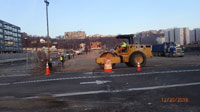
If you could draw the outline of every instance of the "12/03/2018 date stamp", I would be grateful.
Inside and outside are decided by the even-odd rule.
[[[168,97],[170,98],[162,98],[162,102],[166,103],[169,102],[175,102],[184,103],[188,103],[188,98],[172,98]]]

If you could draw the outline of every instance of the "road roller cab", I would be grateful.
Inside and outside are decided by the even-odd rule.
[[[136,66],[138,62],[142,65],[140,66],[145,66],[147,58],[151,58],[152,56],[151,49],[151,45],[138,44],[134,44],[133,38],[136,36],[133,34],[129,35],[119,35],[115,38],[120,39],[124,39],[128,40],[128,42],[127,46],[126,51],[123,51],[121,47],[121,45],[117,45],[114,52],[104,52],[100,57],[96,59],[96,63],[100,65],[101,69],[102,67],[103,69],[104,65],[105,58],[109,58],[111,61],[113,66],[118,63],[125,63],[128,65],[126,66],[132,67]]]

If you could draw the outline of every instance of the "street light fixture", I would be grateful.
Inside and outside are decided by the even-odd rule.
[[[49,29],[48,16],[48,10],[49,2],[46,0],[43,1],[46,3],[46,15],[47,27],[47,31],[48,45],[48,62],[50,59],[50,48],[49,50],[50,44],[50,40],[49,33]]]

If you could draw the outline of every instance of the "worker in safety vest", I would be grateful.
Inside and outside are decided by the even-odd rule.
[[[123,41],[121,45],[122,51],[123,52],[125,52],[127,49],[127,45],[126,41]]]
[[[60,58],[61,65],[64,66],[64,62],[65,60],[63,55],[61,55]]]

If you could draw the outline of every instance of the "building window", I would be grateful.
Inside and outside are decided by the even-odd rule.
[[[13,37],[11,36],[5,36],[5,40],[13,40]]]
[[[13,36],[17,37],[17,33],[13,33]]]
[[[17,32],[21,32],[20,28],[19,30],[18,28]]]
[[[15,43],[11,41],[7,41],[6,44],[9,45],[14,45]]]
[[[3,31],[1,28],[0,30],[1,34]]]
[[[18,34],[18,37],[21,37],[21,34]]]
[[[4,24],[0,23],[0,27],[4,26],[2,25]]]
[[[0,33],[0,39],[4,38],[3,37],[2,33],[1,35]]]
[[[7,25],[4,25],[4,28],[7,29]]]
[[[4,32],[6,33],[4,34],[9,35],[9,32],[7,31]]]
[[[13,31],[16,32],[17,32],[17,29],[13,27]]]

